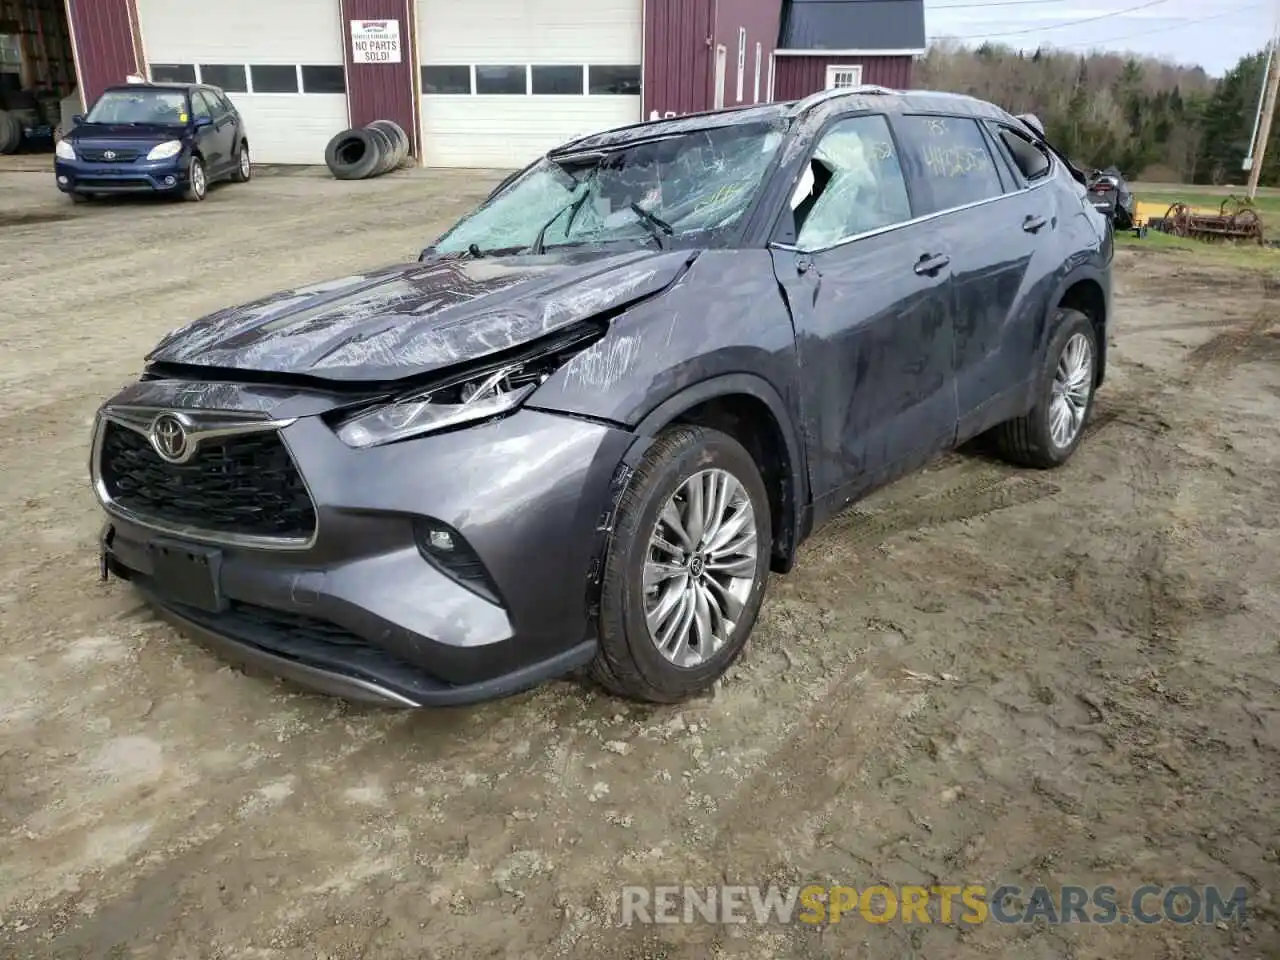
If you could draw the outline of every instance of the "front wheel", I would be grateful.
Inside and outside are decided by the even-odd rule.
[[[193,157],[190,162],[187,187],[184,196],[188,201],[197,202],[204,200],[207,193],[208,186],[206,173],[203,163],[199,158]]]
[[[1036,403],[1027,415],[1007,422],[995,428],[995,437],[1001,453],[1007,460],[1020,465],[1041,468],[1052,468],[1065,463],[1078,446],[1094,400],[1099,350],[1095,330],[1089,317],[1076,310],[1060,309],[1055,316],[1055,332],[1049,344],[1044,365],[1036,379]]]
[[[760,471],[751,455],[732,437],[706,427],[678,426],[663,432],[646,452],[620,501],[605,564],[601,595],[600,648],[591,672],[611,692],[634,699],[666,703],[679,702],[711,686],[739,656],[755,623],[767,583],[772,530],[769,499]]]

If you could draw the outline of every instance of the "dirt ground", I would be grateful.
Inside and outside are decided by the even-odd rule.
[[[87,436],[96,404],[137,373],[143,353],[163,332],[201,313],[273,290],[411,257],[493,182],[486,174],[399,175],[361,184],[283,175],[214,190],[204,205],[121,202],[74,208],[53,193],[47,173],[0,174],[0,956],[275,959],[536,957],[649,958],[1272,958],[1280,956],[1280,696],[1280,329],[1276,287],[1261,275],[1209,269],[1189,258],[1122,250],[1111,371],[1083,448],[1062,471],[1023,473],[965,451],[867,500],[807,543],[794,574],[774,581],[749,652],[714,695],[680,709],[628,706],[577,682],[560,682],[494,705],[414,714],[357,708],[234,671],[152,618],[124,584],[97,582],[98,511],[87,484]],[[619,888],[626,883],[875,883],[1112,884],[1124,895],[1144,883],[1246,886],[1250,902],[1244,925],[871,925],[619,926]]]

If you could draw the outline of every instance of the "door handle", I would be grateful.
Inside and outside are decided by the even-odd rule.
[[[1022,226],[1023,230],[1029,233],[1036,233],[1046,225],[1048,221],[1045,217],[1034,215],[1029,215],[1024,221]]]
[[[914,271],[917,275],[926,276],[934,276],[950,263],[950,257],[943,254],[923,254],[914,266]]]

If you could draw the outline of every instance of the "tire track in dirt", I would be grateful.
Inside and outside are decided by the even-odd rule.
[[[874,547],[900,533],[925,531],[954,522],[979,519],[995,512],[1030,503],[1052,496],[1061,491],[1059,485],[1040,474],[1018,472],[1011,468],[988,464],[971,468],[970,475],[936,493],[900,502],[888,491],[888,502],[877,510],[856,504],[840,514],[818,531],[810,542],[810,546],[832,560],[845,555],[857,548]],[[950,471],[942,471],[943,475],[934,474],[927,482],[936,483]]]
[[[1269,276],[1263,280],[1263,305],[1252,318],[1241,324],[1234,325],[1213,336],[1190,351],[1184,363],[1183,382],[1188,383],[1197,380],[1210,383],[1226,378],[1234,367],[1247,359],[1249,349],[1261,339],[1280,318],[1280,281]]]

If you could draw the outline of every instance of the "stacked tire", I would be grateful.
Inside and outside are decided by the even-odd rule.
[[[22,144],[24,136],[22,122],[16,114],[8,111],[0,110],[0,154],[12,154],[17,153]]]
[[[336,179],[347,180],[365,179],[380,176],[402,166],[409,155],[410,143],[405,131],[393,121],[377,120],[361,128],[348,129],[332,138],[326,148],[325,155],[326,165]]]

